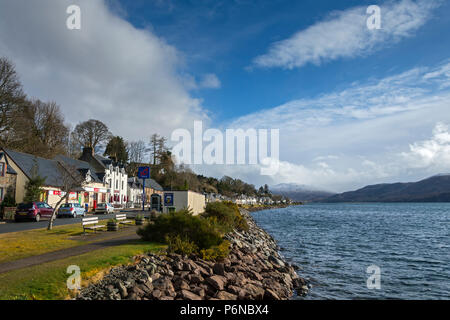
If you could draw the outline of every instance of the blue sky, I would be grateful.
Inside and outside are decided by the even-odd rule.
[[[218,177],[227,174],[257,184],[297,183],[333,191],[344,191],[375,183],[413,181],[450,170],[450,1],[440,0],[340,1],[310,1],[264,0],[260,1],[84,0],[0,0],[0,54],[13,60],[28,95],[44,100],[52,100],[60,104],[69,125],[92,118],[104,121],[113,133],[130,141],[147,140],[155,131],[169,138],[175,129],[184,128],[191,131],[195,120],[203,120],[205,127],[280,129],[280,147],[279,172],[273,176],[261,176],[259,165],[194,166],[197,172]],[[81,11],[81,30],[69,30],[66,26],[67,6],[77,4]],[[366,25],[368,5],[378,5],[381,9],[381,30],[369,30]]]
[[[362,57],[338,59],[324,63],[319,66],[309,64],[294,70],[286,70],[278,68],[256,68],[248,69],[253,59],[265,51],[274,42],[290,37],[296,32],[304,29],[328,17],[334,11],[375,4],[383,5],[384,1],[195,1],[120,1],[120,6],[126,13],[126,18],[138,28],[151,28],[153,32],[181,51],[184,55],[186,71],[193,74],[212,73],[217,75],[221,83],[220,90],[199,90],[192,94],[205,100],[204,105],[213,112],[213,119],[218,122],[250,113],[261,109],[270,108],[291,100],[311,97],[345,87],[355,81],[363,81],[371,77],[378,78],[400,72],[417,65],[434,65],[447,58],[450,51],[450,37],[444,37],[443,30],[450,30],[450,3],[446,2],[438,9],[433,11],[433,17],[411,37],[395,44],[387,45],[373,54]]]

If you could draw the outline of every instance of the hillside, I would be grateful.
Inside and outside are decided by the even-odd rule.
[[[295,201],[315,201],[332,196],[334,193],[326,191],[303,185],[289,183],[289,184],[283,183],[285,184],[280,184],[270,187],[273,194],[281,195]]]
[[[321,201],[324,202],[450,202],[450,174],[440,174],[417,182],[384,184],[370,185],[355,191],[346,192],[331,196]]]

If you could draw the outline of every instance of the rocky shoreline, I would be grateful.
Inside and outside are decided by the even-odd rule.
[[[186,257],[176,254],[147,254],[136,257],[137,264],[129,266],[122,266],[114,268],[100,281],[81,290],[76,299],[87,300],[172,300],[176,299],[191,300],[283,300],[291,298],[293,294],[304,295],[308,292],[308,286],[305,280],[298,276],[296,272],[297,268],[284,261],[278,252],[279,248],[273,238],[258,226],[248,212],[241,209],[242,214],[247,220],[250,229],[245,232],[236,232],[228,233],[225,237],[231,244],[230,256],[222,262],[206,261],[194,256]]]

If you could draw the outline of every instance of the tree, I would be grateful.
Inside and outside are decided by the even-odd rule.
[[[14,114],[15,121],[12,125],[10,146],[17,150],[39,156],[51,158],[59,154],[66,154],[68,147],[69,128],[65,125],[63,116],[59,106],[54,102],[43,102],[39,100],[29,101],[18,109]]]
[[[153,166],[157,164],[158,152],[159,141],[160,137],[159,135],[155,133],[150,138],[150,147]]]
[[[0,58],[0,144],[7,146],[9,145],[10,132],[13,121],[13,117],[12,115],[16,109],[24,103],[26,97],[24,93],[13,63],[6,58]]]
[[[140,140],[141,141],[134,141],[127,144],[127,150],[129,158],[129,164],[127,167],[127,174],[130,176],[135,176],[136,172],[137,172],[138,166],[144,162],[144,158],[146,151],[146,146],[144,142]]]
[[[27,182],[26,181],[25,190],[24,202],[29,203],[27,202],[32,202],[39,201],[44,183],[45,183],[46,177],[41,177],[38,172],[38,165],[36,160],[34,160],[34,162],[33,166],[31,170],[31,176]]]
[[[119,162],[125,164],[128,162],[128,156],[127,145],[122,137],[118,136],[115,136],[110,139],[107,145],[105,150],[104,155],[107,155],[116,162]]]
[[[57,165],[57,170],[59,174],[59,180],[61,184],[60,189],[64,195],[56,204],[53,211],[52,215],[48,223],[47,230],[52,230],[54,220],[61,205],[66,202],[72,192],[77,192],[82,191],[84,186],[87,182],[87,177],[85,176],[73,166],[69,165],[64,162],[60,161]]]
[[[112,136],[107,126],[102,122],[98,120],[90,119],[90,120],[80,123],[76,126],[73,132],[73,137],[78,143],[84,147],[89,147],[94,149],[101,144],[107,141]]]
[[[150,138],[150,148],[152,159],[153,165],[159,164],[162,160],[162,158],[168,150],[168,147],[166,146],[167,138],[160,136],[157,134],[153,134]]]

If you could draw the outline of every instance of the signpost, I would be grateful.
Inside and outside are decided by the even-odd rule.
[[[138,170],[138,177],[143,180],[143,197],[142,195],[143,202],[142,207],[144,212],[145,210],[145,181],[146,179],[150,179],[150,167],[146,166],[144,167],[139,167]]]

